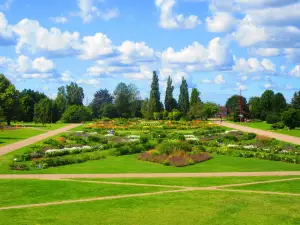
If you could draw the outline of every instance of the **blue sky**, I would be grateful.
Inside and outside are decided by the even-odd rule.
[[[166,79],[170,74],[176,87],[174,94],[178,94],[180,82],[183,76],[187,79],[190,88],[196,87],[202,92],[202,99],[223,104],[229,96],[242,90],[246,97],[257,96],[267,89],[272,89],[276,92],[282,92],[289,101],[294,92],[300,88],[300,0],[142,0],[53,0],[49,1],[29,0],[0,0],[0,72],[9,77],[18,89],[29,88],[44,92],[54,99],[58,87],[74,81],[84,88],[86,97],[91,102],[94,92],[101,88],[107,88],[112,92],[119,81],[138,85],[143,98],[149,96],[149,89],[153,69],[159,72],[161,93],[164,94]]]

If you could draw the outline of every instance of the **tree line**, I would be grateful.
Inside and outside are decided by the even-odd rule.
[[[209,102],[203,103],[200,98],[201,92],[193,87],[190,98],[187,81],[183,77],[180,87],[180,93],[177,101],[173,95],[174,88],[170,75],[167,80],[167,86],[164,99],[164,103],[160,100],[161,96],[159,85],[159,79],[157,74],[154,70],[151,86],[150,96],[145,99],[141,99],[139,89],[133,84],[126,84],[122,82],[117,85],[113,93],[111,93],[106,89],[101,89],[96,92],[92,101],[88,106],[83,106],[84,93],[83,88],[73,82],[68,85],[59,87],[56,98],[52,100],[43,93],[29,89],[18,91],[12,83],[2,74],[0,74],[0,121],[5,121],[9,126],[13,120],[26,122],[47,123],[60,121],[65,122],[78,122],[87,121],[100,118],[125,118],[142,117],[148,119],[168,119],[172,120],[187,119],[206,119],[217,113],[219,109],[216,104]]]
[[[283,128],[286,126],[291,129],[293,129],[300,126],[300,91],[294,93],[294,95],[290,104],[288,104],[283,94],[279,92],[280,93],[275,93],[271,90],[265,90],[261,96],[257,97],[251,97],[248,103],[246,98],[242,96],[236,95],[231,96],[226,102],[226,106],[228,113],[228,119],[235,121],[241,121],[241,114],[243,115],[242,120],[247,119],[266,121],[267,123],[272,124],[274,128]]]

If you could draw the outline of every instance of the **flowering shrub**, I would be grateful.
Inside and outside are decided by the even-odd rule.
[[[152,150],[138,155],[137,157],[139,160],[148,161],[156,163],[178,167],[186,166],[205,161],[211,159],[211,156],[207,153],[202,153],[204,152],[198,153],[193,153],[189,154],[183,151],[174,151],[172,154],[168,155],[164,154],[160,154],[158,151]]]
[[[45,156],[48,157],[52,157],[65,155],[70,154],[78,154],[86,150],[90,150],[93,148],[90,146],[83,146],[81,147],[75,147],[60,149],[50,149],[45,152]]]

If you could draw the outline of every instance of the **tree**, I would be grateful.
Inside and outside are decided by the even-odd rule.
[[[294,108],[290,108],[282,113],[282,122],[290,129],[295,129],[296,127],[300,127],[300,110]]]
[[[21,111],[19,119],[22,121],[29,122],[33,121],[34,115],[34,105],[40,101],[42,99],[48,97],[44,94],[30,89],[24,89],[20,94],[20,103]]]
[[[292,108],[299,109],[300,111],[300,91],[296,92],[295,92],[293,97],[292,100],[291,104]]]
[[[249,104],[249,108],[250,112],[249,114],[250,118],[255,119],[260,119],[261,117],[262,111],[260,98],[258,97],[252,97],[251,99],[250,97]]]
[[[203,110],[204,104],[200,103],[195,103],[191,105],[190,108],[190,109],[188,114],[191,119],[202,119],[203,117]]]
[[[180,88],[180,93],[178,102],[178,106],[180,111],[185,114],[189,111],[189,99],[188,86],[186,81],[183,76],[182,78],[182,82]]]
[[[94,94],[94,98],[90,105],[93,113],[93,117],[98,118],[100,117],[100,110],[105,103],[112,103],[113,101],[113,97],[109,92],[107,89],[101,89]]]
[[[193,106],[195,104],[200,104],[201,102],[200,96],[200,92],[195,88],[192,89],[191,97],[190,106]]]
[[[2,115],[5,119],[7,123],[7,125],[10,125],[13,118],[17,116],[17,113],[19,109],[19,92],[16,90],[14,85],[2,74],[0,74],[0,110]]]
[[[127,118],[135,116],[140,107],[139,98],[139,92],[137,88],[134,84],[126,85],[126,84],[122,82],[117,85],[117,86],[114,92],[115,104],[116,109],[118,114],[118,116]]]
[[[152,119],[153,117],[153,113],[156,112],[160,112],[162,108],[161,105],[160,99],[159,84],[158,76],[155,70],[153,73],[153,75],[151,87],[149,103],[149,116],[150,114]]]
[[[266,90],[262,95],[260,99],[261,101],[262,114],[261,116],[262,120],[266,120],[267,115],[272,112],[274,111],[274,97],[275,95],[273,91],[271,90]]]
[[[84,93],[82,87],[79,87],[76,83],[72,82],[71,84],[66,86],[66,92],[67,104],[68,106],[73,105],[83,105]]]
[[[165,97],[165,107],[166,111],[171,112],[172,110],[177,108],[177,103],[173,96],[174,86],[172,84],[172,80],[170,76],[169,76],[167,81],[167,85]]]
[[[57,115],[59,119],[61,118],[67,107],[67,101],[68,103],[66,91],[64,86],[62,86],[58,88],[58,93],[54,103],[55,103],[56,107],[57,107],[57,111],[58,115]]]
[[[141,113],[144,118],[149,119],[153,116],[151,114],[150,116],[149,109],[149,100],[147,97],[144,101],[143,99],[141,110]]]
[[[41,100],[36,104],[35,103],[34,112],[34,122],[37,123],[42,123],[43,125],[47,123],[52,122],[52,102],[50,99],[46,98],[45,98]]]
[[[232,116],[234,121],[239,121],[240,119],[240,110],[242,104],[242,112],[244,116],[247,116],[249,113],[249,109],[246,98],[242,96],[237,95],[233,95],[228,99],[226,103],[226,107],[228,112],[228,114]]]
[[[274,112],[278,115],[286,109],[287,105],[286,99],[285,98],[282,93],[276,93],[274,97],[273,104]]]
[[[219,107],[215,103],[207,102],[208,103],[204,103],[202,111],[201,115],[202,114],[201,118],[203,118],[207,120],[209,118],[213,116],[219,111]]]
[[[91,120],[92,116],[92,113],[89,108],[81,105],[71,105],[73,106],[68,106],[62,117],[62,121],[66,123],[77,123]]]
[[[116,118],[118,116],[116,108],[114,104],[107,102],[103,104],[102,103],[100,110],[99,109],[99,114],[101,117]]]

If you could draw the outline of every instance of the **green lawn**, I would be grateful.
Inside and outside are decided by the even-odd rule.
[[[30,180],[20,179],[16,180],[10,179],[12,180],[0,180],[0,190],[1,196],[0,205],[1,207],[8,206],[49,202],[66,200],[87,198],[96,197],[111,196],[129,194],[137,193],[154,192],[164,190],[172,190],[168,188],[135,186],[115,185],[106,184],[86,183],[64,181],[60,181],[52,180],[54,181],[44,180]]]
[[[12,124],[12,125],[27,126],[40,129],[45,130],[53,130],[61,128],[67,125],[69,124],[63,123],[54,123],[50,124],[48,123],[44,125],[42,124],[38,124],[31,122],[15,122],[13,123]]]
[[[229,188],[232,189],[241,189],[246,190],[265,191],[286,192],[293,193],[300,193],[300,180],[291,180],[293,181],[278,182],[274,183],[258,184],[246,186],[236,187]]]
[[[278,133],[284,134],[292,136],[300,137],[300,128],[298,128],[294,130],[282,129],[284,130],[271,130],[271,125],[266,123],[267,122],[262,122],[244,123],[240,123],[238,122],[234,124],[236,124],[249,127],[258,129],[265,130]],[[229,120],[228,122],[230,122]]]
[[[6,130],[0,131],[0,146],[3,146],[9,144],[26,139],[30,137],[31,137],[44,133],[44,131],[30,129],[28,128],[20,128],[22,129]]]
[[[144,184],[151,184],[170,185],[179,186],[200,187],[217,186],[229,184],[246,183],[251,182],[262,181],[275,180],[291,178],[294,176],[273,176],[271,177],[212,177],[190,178],[118,178],[96,179],[76,179],[79,180],[92,180],[96,181],[119,182],[137,183]],[[300,189],[300,182],[298,185]]]
[[[213,191],[194,191],[182,193],[170,193],[158,195],[119,199],[70,204],[33,208],[4,210],[0,212],[1,224],[10,225],[20,224],[24,225],[29,224],[62,224],[66,225],[81,224],[92,225],[96,224],[123,225],[141,224],[146,225],[169,225],[173,224],[182,225],[192,224],[229,225],[251,225],[255,224],[264,225],[295,225],[300,223],[299,204],[300,206],[300,197],[241,193]]]

